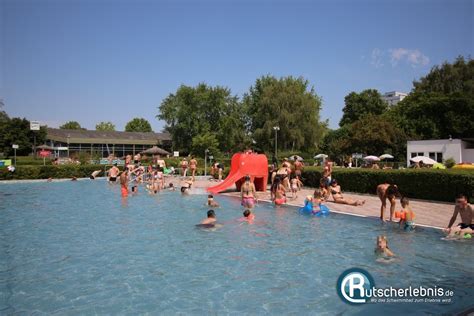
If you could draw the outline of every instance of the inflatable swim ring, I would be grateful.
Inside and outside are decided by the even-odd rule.
[[[310,201],[306,200],[305,203],[304,207],[303,207],[298,210],[302,213],[311,214],[313,211],[313,205],[312,201]]]
[[[314,214],[316,215],[314,216],[327,216],[329,214],[330,210],[326,205],[320,204],[319,203],[320,210]]]

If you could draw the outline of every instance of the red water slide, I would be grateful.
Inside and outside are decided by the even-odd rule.
[[[249,175],[254,183],[257,191],[266,191],[268,179],[268,161],[266,155],[251,153],[235,153],[231,160],[231,168],[229,174],[224,180],[224,181],[217,185],[207,189],[210,193],[216,194],[227,189],[235,184],[238,191],[240,190],[241,185],[244,181],[244,176]]]

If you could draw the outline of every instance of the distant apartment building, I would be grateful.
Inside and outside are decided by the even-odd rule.
[[[408,94],[406,93],[394,91],[390,92],[388,92],[383,95],[382,98],[385,101],[391,106],[392,106],[403,100]]]

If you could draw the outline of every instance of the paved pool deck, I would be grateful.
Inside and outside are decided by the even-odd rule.
[[[412,209],[415,214],[415,221],[417,225],[442,229],[447,226],[454,210],[454,201],[451,203],[413,199],[410,199],[410,204]],[[353,206],[333,203],[332,196],[325,204],[334,212],[379,220],[381,203],[378,197],[374,195],[344,192],[344,197],[352,199],[366,200],[364,206]],[[286,205],[302,207],[306,196],[313,194],[315,188],[304,187],[297,194],[297,198],[293,199],[289,198]],[[206,180],[201,178],[196,180],[194,187],[206,188],[217,184],[220,182]],[[268,189],[267,192],[258,192],[258,200],[270,203],[270,193]],[[240,197],[240,192],[236,192],[234,187],[221,193],[223,195],[235,197]],[[401,209],[400,201],[397,198],[396,211]],[[388,221],[389,213],[389,208],[385,213],[385,217]],[[291,197],[291,193],[287,193],[287,197]],[[459,222],[461,218],[458,218],[455,224]]]
[[[454,201],[451,203],[432,201],[410,199],[410,204],[412,209],[415,214],[415,221],[417,225],[442,229],[447,226],[454,210]],[[334,212],[379,220],[381,203],[378,197],[374,195],[344,192],[344,197],[352,199],[366,200],[364,206],[354,206],[338,204],[334,203],[331,197],[325,204]],[[297,207],[302,207],[306,196],[313,194],[315,188],[304,187],[297,194],[297,198],[293,199],[289,198],[286,205]],[[219,182],[214,180],[209,180],[209,177],[196,177],[193,187],[202,189],[219,184]],[[183,179],[178,176],[166,177],[168,183],[171,182],[178,188],[180,187]],[[258,200],[270,203],[270,190],[264,192],[258,192]],[[240,198],[240,192],[236,192],[235,187],[232,187],[220,194],[233,197]],[[16,180],[0,181],[0,183],[31,182],[47,182],[43,179],[41,180]],[[62,181],[71,181],[71,179],[54,179],[53,182]],[[399,200],[397,199],[396,211],[401,209]],[[389,213],[388,209],[385,214],[385,218],[388,219]],[[87,178],[77,180],[84,181],[92,181]],[[455,223],[455,226],[460,220],[459,216]],[[291,197],[291,193],[287,193],[287,197]],[[97,178],[103,180],[106,178]]]

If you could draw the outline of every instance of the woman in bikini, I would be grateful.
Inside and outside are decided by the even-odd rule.
[[[331,185],[329,188],[332,195],[335,203],[341,204],[345,204],[355,206],[359,206],[364,204],[366,200],[357,200],[345,199],[342,194],[341,189],[341,188],[338,184],[336,179],[331,180]]]
[[[195,156],[190,157],[192,158],[189,163],[189,166],[192,173],[192,178],[194,182],[195,179],[195,175],[197,167],[197,160],[193,157]]]
[[[274,201],[275,205],[280,205],[286,203],[286,190],[279,177],[277,177],[273,186],[272,189],[273,203]]]
[[[256,199],[256,193],[255,184],[250,181],[250,177],[248,174],[245,178],[245,182],[242,184],[241,189],[241,196],[242,202],[241,200],[241,205],[246,208],[250,208],[250,209],[254,207]]]

